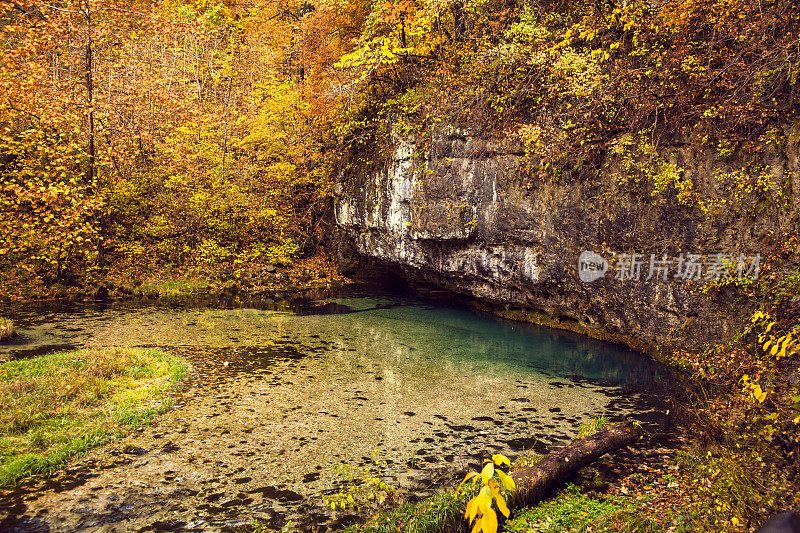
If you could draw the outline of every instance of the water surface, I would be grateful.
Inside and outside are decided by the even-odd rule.
[[[16,358],[64,347],[158,346],[185,356],[195,368],[181,403],[149,436],[170,441],[176,449],[141,459],[105,480],[92,479],[93,490],[132,497],[130,488],[143,481],[163,478],[163,471],[177,472],[163,490],[189,490],[192,504],[181,512],[195,517],[186,524],[228,524],[242,506],[277,525],[301,512],[321,522],[331,519],[322,512],[321,497],[336,487],[335,464],[368,465],[374,455],[387,462],[380,468],[389,481],[409,493],[421,495],[457,472],[479,465],[482,457],[498,451],[514,456],[527,449],[543,453],[575,436],[580,422],[601,413],[616,421],[632,417],[651,420],[651,390],[663,380],[663,370],[649,359],[624,348],[564,332],[493,318],[464,308],[390,294],[382,297],[346,297],[271,305],[268,309],[180,308],[128,305],[108,307],[16,308],[11,313],[22,335],[15,345],[0,347],[0,358]],[[142,510],[149,498],[164,499],[159,491],[136,496],[129,506],[146,520],[168,520],[169,509],[149,515]],[[61,494],[56,498],[41,497],[38,506],[58,506],[57,501],[70,501]],[[70,527],[86,527],[85,522],[70,522]]]

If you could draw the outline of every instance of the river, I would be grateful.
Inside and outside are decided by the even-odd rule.
[[[513,458],[526,449],[542,454],[573,439],[581,423],[598,414],[615,421],[633,418],[649,425],[660,419],[657,389],[666,381],[667,371],[648,358],[624,348],[569,333],[495,318],[463,307],[401,294],[352,291],[337,295],[243,308],[171,306],[127,302],[106,306],[84,304],[20,306],[8,310],[21,335],[13,345],[0,346],[0,361],[71,347],[154,346],[185,356],[193,368],[183,388],[175,393],[176,406],[155,425],[132,432],[124,440],[82,458],[54,478],[0,497],[0,529],[27,531],[116,530],[226,530],[255,518],[280,529],[289,520],[306,528],[338,528],[342,516],[330,512],[321,499],[337,487],[336,464],[372,467],[408,498],[421,498],[498,451]]]

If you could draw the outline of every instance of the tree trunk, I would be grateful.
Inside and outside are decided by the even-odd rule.
[[[588,437],[580,439],[565,447],[544,457],[541,461],[532,466],[512,469],[511,474],[517,487],[514,497],[515,505],[531,505],[540,499],[574,472],[591,463],[603,455],[607,453],[631,444],[637,440],[641,432],[638,427],[625,424],[602,430]]]
[[[85,50],[85,84],[87,92],[88,110],[88,147],[89,161],[85,181],[88,186],[93,186],[93,180],[95,176],[96,157],[95,148],[94,98],[93,83],[93,71],[92,28],[91,13],[88,8],[88,3],[84,15],[87,22],[87,29],[88,35]]]

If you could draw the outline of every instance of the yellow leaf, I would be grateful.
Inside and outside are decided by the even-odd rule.
[[[785,351],[792,343],[794,339],[789,335],[786,335],[784,341],[782,345],[782,351]]]
[[[490,480],[487,486],[489,487],[490,491],[492,497],[495,497],[500,494],[500,487],[497,481],[493,479],[491,480]]]
[[[767,393],[766,391],[762,391],[761,387],[757,385],[755,385],[752,391],[753,395],[755,398],[759,403],[763,403],[766,397]]]
[[[497,501],[497,506],[500,511],[505,517],[509,517],[510,512],[506,504],[505,500],[502,496],[498,494],[495,498],[496,503]]]
[[[506,457],[503,455],[498,453],[498,454],[493,454],[492,459],[496,465],[501,466],[499,465],[506,464],[509,468],[511,465],[510,460]]]
[[[793,419],[793,423],[796,424],[800,424],[800,415],[799,415]]]
[[[493,477],[494,471],[494,463],[487,463],[484,467],[481,473],[481,477],[484,485],[488,484],[489,479]]]
[[[732,519],[731,517],[731,522],[734,527],[738,526],[740,522],[739,522],[738,518],[734,517]]]
[[[767,326],[765,330],[766,333],[769,333],[774,325],[775,325],[775,321],[771,321]]]
[[[483,487],[476,498],[478,501],[478,506],[481,513],[485,515],[487,511],[491,509],[491,504],[492,498],[491,493],[489,487]]]
[[[482,518],[482,528],[485,533],[496,533],[498,528],[498,522],[496,513],[493,509],[489,508]]]
[[[477,472],[469,472],[458,486],[456,490],[457,492],[465,482],[479,475]]]
[[[481,531],[482,527],[482,519],[479,518],[476,522],[473,528],[471,533],[478,533]]]
[[[470,522],[474,519],[478,512],[479,505],[477,496],[470,500],[467,504],[464,517]]]
[[[498,470],[497,472],[501,481],[506,489],[510,491],[515,491],[516,487],[515,486],[515,482],[512,477],[508,475],[503,472]]]

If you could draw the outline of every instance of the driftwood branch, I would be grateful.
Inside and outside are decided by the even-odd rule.
[[[637,426],[625,424],[605,429],[585,438],[580,439],[565,447],[544,457],[541,461],[531,466],[512,469],[511,474],[517,487],[514,497],[515,505],[530,505],[539,500],[578,469],[591,463],[603,455],[607,453],[631,444],[637,440],[641,432]]]

